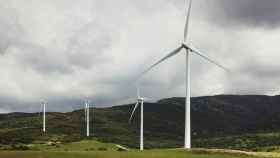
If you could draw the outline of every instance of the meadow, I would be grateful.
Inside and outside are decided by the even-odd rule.
[[[190,150],[180,149],[156,149],[140,151],[136,149],[128,149],[128,151],[120,151],[116,144],[108,143],[104,143],[94,140],[83,140],[85,141],[59,144],[61,143],[52,144],[48,143],[42,144],[31,144],[27,145],[28,150],[21,150],[23,151],[15,150],[4,150],[0,151],[0,157],[3,158],[132,158],[130,157],[137,158],[168,158],[172,157],[179,158],[239,158],[260,158],[268,157],[272,158],[280,157],[280,153],[266,152],[249,152],[233,150],[211,149],[206,149],[200,148]]]
[[[146,157],[153,158],[172,158],[170,157],[179,158],[245,158],[250,156],[235,155],[225,154],[200,154],[183,151],[179,151],[175,150],[174,151],[162,150],[152,150],[150,151],[143,151],[145,152],[135,151],[122,152],[114,151],[65,151],[61,152],[57,151],[4,151],[0,152],[0,157],[3,158],[148,158]]]

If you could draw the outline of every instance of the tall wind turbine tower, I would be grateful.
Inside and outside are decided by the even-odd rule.
[[[89,112],[90,110],[89,105],[89,101],[85,101],[85,114],[86,128],[86,136],[89,137],[90,136],[89,121]]]
[[[130,117],[129,121],[130,123],[138,106],[140,103],[140,149],[141,151],[144,150],[144,144],[143,140],[144,142],[143,129],[143,116],[144,100],[148,98],[144,98],[140,96],[139,88],[137,86],[137,96],[136,103]]]
[[[45,115],[46,111],[46,102],[43,101],[42,103],[43,117],[42,122],[43,120],[43,129],[42,129],[45,134],[46,130],[46,113]]]
[[[179,47],[178,47],[174,50],[162,58],[154,64],[147,69],[148,70],[143,71],[140,77],[148,72],[156,66],[169,58],[174,56],[176,55],[184,49],[186,54],[186,94],[185,99],[186,97],[185,108],[185,133],[184,148],[189,149],[191,148],[191,106],[190,97],[191,92],[190,81],[190,64],[191,54],[195,54],[206,60],[211,63],[229,72],[228,69],[227,69],[220,64],[210,58],[205,54],[191,45],[187,40],[190,15],[191,12],[192,0],[189,0],[189,4],[185,26],[185,28],[183,37],[184,37],[182,42]]]

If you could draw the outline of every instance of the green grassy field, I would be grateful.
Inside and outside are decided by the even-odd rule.
[[[142,152],[138,151],[120,152],[114,151],[81,151],[55,152],[50,151],[46,152],[36,151],[28,151],[24,152],[12,151],[4,151],[0,152],[0,157],[3,158],[249,158],[249,156],[244,156],[221,154],[196,154],[184,151],[180,151],[174,150],[175,151],[167,150],[154,150],[150,151],[146,151]]]
[[[266,157],[280,157],[280,154],[269,152],[248,152],[228,150],[204,149],[195,149],[188,151],[181,149],[162,149],[148,150],[140,151],[136,149],[129,149],[129,151],[118,151],[116,144],[110,143],[103,143],[96,140],[85,140],[83,141],[67,143],[59,143],[51,144],[47,142],[39,144],[28,144],[28,150],[24,151],[10,150],[5,151],[5,150],[0,151],[0,158],[132,158],[168,158],[172,157],[179,158],[238,158],[248,158],[257,157],[261,158]]]
[[[36,151],[75,151],[101,151],[99,150],[106,151],[116,151],[117,149],[116,145],[111,143],[104,143],[94,140],[84,140],[84,141],[68,143],[64,144],[57,144],[53,145],[43,144],[31,144],[27,145],[29,148],[29,150]]]

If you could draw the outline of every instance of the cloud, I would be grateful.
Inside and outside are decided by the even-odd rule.
[[[0,83],[0,111],[37,111],[41,100],[48,100],[49,111],[65,111],[81,107],[85,99],[90,99],[95,106],[107,106],[130,102],[134,101],[136,94],[134,78],[151,64],[178,46],[182,40],[186,5],[184,1],[150,0],[135,1],[125,0],[117,1],[105,0],[101,1],[93,0],[76,1],[72,0],[55,0],[45,1],[31,0],[27,2],[23,2],[12,0],[0,0],[0,70],[1,74]],[[222,0],[209,1],[197,0],[194,4],[191,17],[189,42],[235,72],[228,74],[194,54],[191,57],[191,70],[192,96],[210,95],[224,93],[249,94],[253,93],[262,94],[271,94],[277,92],[279,77],[276,72],[279,68],[278,59],[278,43],[280,36],[277,19],[277,1],[239,0],[220,1]],[[167,61],[141,79],[141,94],[154,100],[165,97],[184,96],[185,90],[185,57],[183,52],[177,56]]]
[[[278,0],[270,0],[266,1],[260,0],[217,0],[209,2],[209,4],[211,9],[211,13],[210,15],[212,20],[223,25],[231,25],[233,28],[237,25],[255,27],[275,28],[279,27],[280,3]]]
[[[21,40],[20,39],[23,35],[24,37],[24,31],[22,27],[20,25],[18,19],[18,14],[16,10],[11,8],[2,7],[1,9],[0,20],[1,25],[0,26],[0,54],[5,54],[9,46],[15,41]]]

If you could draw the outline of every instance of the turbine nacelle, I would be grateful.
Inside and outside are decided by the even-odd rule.
[[[181,46],[181,47],[189,50],[192,51],[192,50],[188,45],[187,43],[183,42]]]
[[[129,120],[130,123],[134,115],[135,111],[139,105],[143,105],[145,100],[147,100],[149,99],[145,97],[141,97],[140,95],[139,88],[137,88],[137,96],[136,103],[134,107]]]
[[[144,101],[144,98],[138,98],[137,101],[140,102]]]
[[[137,100],[138,102],[142,102],[143,100],[143,102],[149,98],[144,97],[141,97],[137,98]]]
[[[181,46],[184,48],[188,48],[186,42],[182,42]]]

